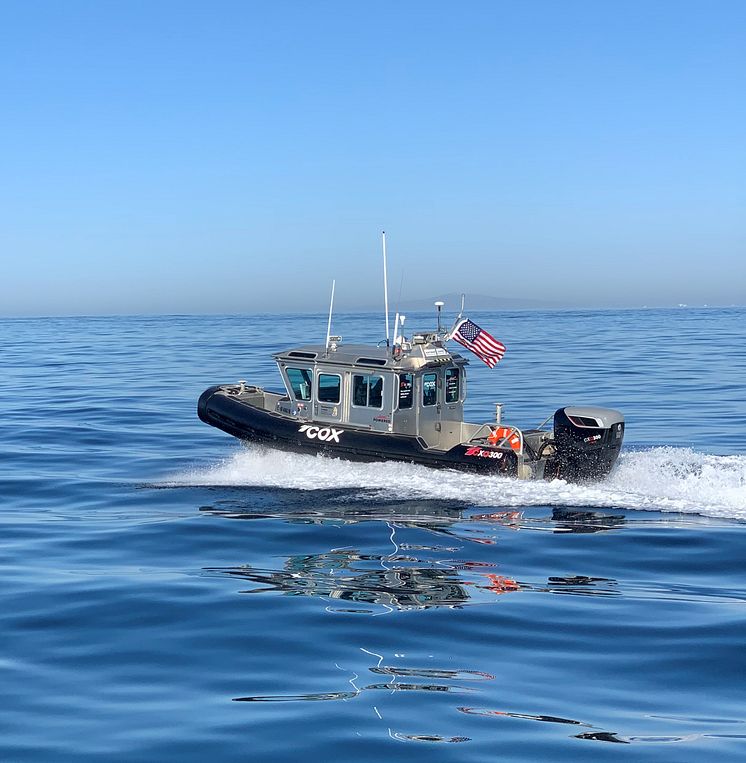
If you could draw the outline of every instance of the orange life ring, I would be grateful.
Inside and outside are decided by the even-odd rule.
[[[521,438],[513,427],[498,427],[493,429],[492,429],[487,439],[491,445],[496,445],[504,441],[515,451],[520,451],[521,447]]]

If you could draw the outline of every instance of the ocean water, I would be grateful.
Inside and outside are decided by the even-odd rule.
[[[394,464],[355,464],[246,446],[196,419],[196,399],[207,385],[241,379],[278,388],[271,351],[325,337],[326,316],[197,316],[0,319],[0,688],[0,761],[382,761],[742,761],[746,750],[746,309],[731,309],[492,313],[472,316],[508,345],[507,357],[492,372],[477,361],[470,366],[468,420],[488,421],[498,400],[505,404],[505,419],[522,426],[536,425],[562,404],[596,404],[622,409],[628,422],[619,468],[606,480],[595,484],[529,483]],[[383,331],[382,316],[339,315],[333,329],[349,340],[379,340]],[[430,316],[411,316],[407,325],[429,328]]]

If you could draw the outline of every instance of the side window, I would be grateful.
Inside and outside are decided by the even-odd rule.
[[[445,403],[454,403],[458,401],[460,396],[460,368],[447,368],[445,374]]]
[[[427,373],[422,376],[423,392],[423,398],[422,402],[423,406],[431,406],[436,404],[437,400],[437,373]]]
[[[405,409],[411,409],[413,402],[413,375],[409,373],[401,373],[398,375],[399,379],[399,397],[398,406],[400,410]]]
[[[379,376],[359,375],[353,375],[353,384],[352,405],[359,407],[367,407],[382,408],[383,384],[383,377]]]
[[[322,402],[338,404],[340,402],[341,376],[334,374],[319,374],[318,378],[317,395],[318,402]]]
[[[352,404],[355,406],[367,406],[368,380],[368,376],[353,375],[353,387]]]
[[[368,407],[379,408],[379,409],[383,407],[383,377],[379,376],[371,376],[369,384],[369,394]]]
[[[311,399],[312,373],[310,369],[292,368],[287,368],[286,372],[294,395],[297,400],[307,401]]]

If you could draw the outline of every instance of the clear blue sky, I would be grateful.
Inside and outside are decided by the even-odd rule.
[[[572,2],[218,2],[5,0],[0,6],[0,315],[163,312],[239,312],[292,308],[324,311],[331,278],[336,277],[340,307],[368,306],[380,300],[379,230],[388,232],[392,287],[414,298],[451,290],[552,300],[583,306],[746,303],[746,1]]]

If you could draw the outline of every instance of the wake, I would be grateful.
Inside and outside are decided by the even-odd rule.
[[[600,483],[570,484],[560,480],[548,482],[525,482],[503,477],[479,475],[394,462],[362,464],[319,456],[293,454],[263,448],[242,446],[239,452],[214,465],[177,474],[159,484],[166,486],[234,486],[284,488],[306,490],[348,490],[362,499],[411,500],[446,500],[499,508],[542,506],[617,508],[689,513],[746,520],[746,455],[718,456],[698,453],[688,448],[658,447],[623,453],[612,475]]]

